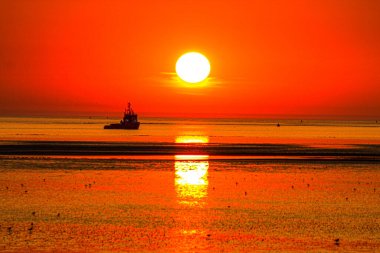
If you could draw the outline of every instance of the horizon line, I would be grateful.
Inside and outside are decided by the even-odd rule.
[[[229,113],[163,113],[143,112],[138,113],[140,118],[172,118],[195,119],[246,119],[289,120],[347,120],[352,121],[358,120],[373,121],[380,122],[380,116],[368,115],[330,114],[320,115],[322,114],[249,114],[239,113],[235,114]],[[99,112],[84,112],[80,113],[66,112],[61,112],[57,115],[49,112],[33,113],[0,113],[0,117],[6,118],[7,117],[27,117],[36,118],[40,117],[45,118],[86,118],[116,118],[123,113],[119,112],[108,112],[108,113],[97,111]]]

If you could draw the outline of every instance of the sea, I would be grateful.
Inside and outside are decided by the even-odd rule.
[[[103,125],[119,122],[119,118],[81,117],[0,117],[0,251],[13,252],[84,252],[251,252],[256,251],[359,252],[376,252],[380,247],[380,122],[370,121],[227,119],[149,118],[140,117],[140,130],[105,130]]]
[[[0,117],[0,140],[22,140],[65,141],[97,141],[120,142],[171,143],[187,142],[220,143],[275,143],[320,145],[321,144],[339,144],[380,143],[380,122],[374,121],[344,121],[322,120],[281,120],[259,119],[200,119],[178,118],[140,118],[141,125],[139,130],[104,130],[103,126],[110,123],[117,123],[120,119],[114,118],[80,117],[73,118],[37,117]]]
[[[1,117],[0,123],[0,149],[3,154],[22,154],[21,150],[26,148],[20,144],[27,144],[29,154],[33,154],[32,144],[39,150],[45,148],[47,152],[41,152],[37,154],[127,155],[177,155],[186,154],[220,156],[226,155],[233,156],[269,156],[273,154],[278,156],[297,155],[318,155],[325,156],[344,153],[355,155],[375,156],[379,154],[380,134],[380,123],[376,121],[343,121],[321,120],[280,120],[258,119],[200,119],[178,118],[141,118],[140,130],[104,130],[104,125],[118,122],[117,118],[80,117],[74,118],[34,117]],[[52,147],[58,147],[56,152],[52,152]],[[79,151],[75,152],[79,147]]]

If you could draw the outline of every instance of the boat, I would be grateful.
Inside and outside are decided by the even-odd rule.
[[[104,129],[131,129],[135,130],[139,129],[140,123],[138,120],[138,115],[134,112],[132,108],[131,103],[128,103],[128,107],[124,112],[124,116],[120,123],[115,123],[107,125],[104,126]]]

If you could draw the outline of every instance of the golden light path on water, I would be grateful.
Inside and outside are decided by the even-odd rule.
[[[209,140],[208,136],[198,135],[187,135],[185,136],[177,136],[175,140],[175,143],[208,143],[209,141]]]
[[[175,189],[179,205],[195,208],[203,208],[206,203],[209,182],[208,181],[209,155],[175,155]],[[176,136],[175,143],[190,144],[205,144],[209,142],[208,136],[195,134]],[[203,228],[190,226],[180,229],[179,233],[185,236],[205,236],[206,232]],[[193,219],[191,223],[197,219]]]
[[[194,206],[203,206],[205,203],[204,199],[207,197],[208,183],[208,169],[209,167],[208,156],[204,155],[175,155],[175,188],[177,196],[179,203],[183,205]]]

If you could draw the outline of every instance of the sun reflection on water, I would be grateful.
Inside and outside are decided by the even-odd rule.
[[[188,156],[189,160],[184,159],[187,156],[176,156],[175,167],[175,187],[178,199],[180,204],[194,206],[202,206],[204,203],[204,198],[207,197],[208,179],[208,172],[209,162],[206,160],[209,156]]]
[[[196,144],[203,143],[208,143],[209,141],[209,140],[208,136],[198,135],[188,135],[184,136],[177,136],[175,140],[175,143],[185,143],[189,144],[192,143]]]

